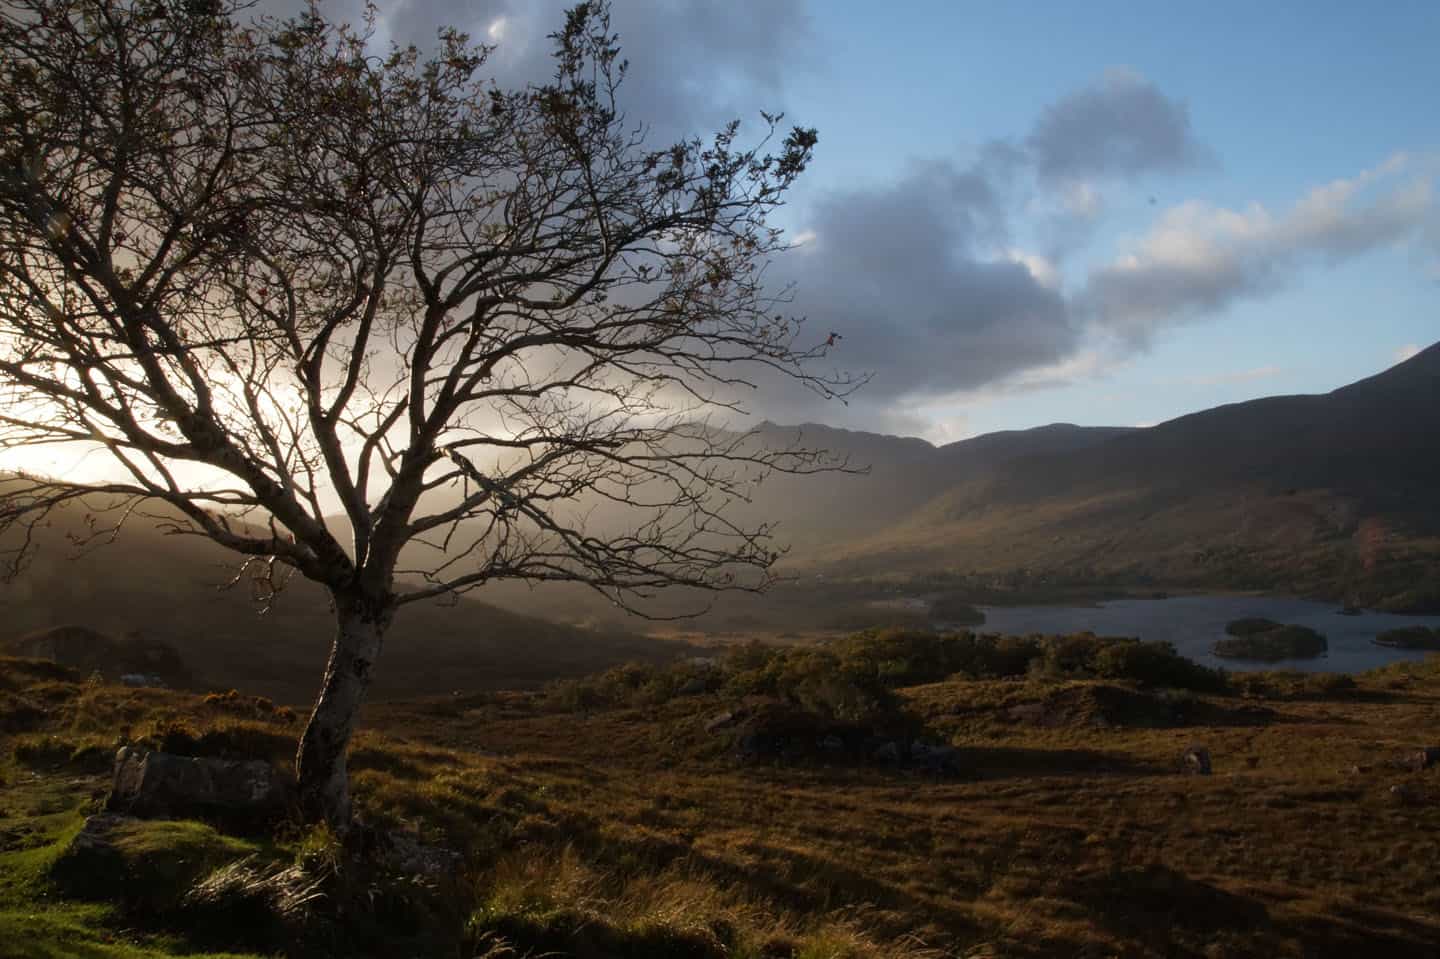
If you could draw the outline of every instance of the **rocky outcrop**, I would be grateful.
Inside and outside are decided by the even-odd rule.
[[[145,818],[197,817],[249,823],[270,821],[282,817],[291,805],[292,787],[271,764],[262,760],[229,760],[187,757],[123,746],[116,754],[111,792],[106,811]]]

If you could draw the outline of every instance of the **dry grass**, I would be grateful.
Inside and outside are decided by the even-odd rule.
[[[707,718],[730,704],[720,692],[683,697],[643,707],[562,713],[533,693],[372,708],[351,761],[356,795],[368,819],[460,849],[466,857],[451,933],[458,955],[849,957],[1032,956],[1435,956],[1440,949],[1433,867],[1440,855],[1440,770],[1410,771],[1387,764],[1410,748],[1440,743],[1440,659],[1369,674],[1346,690],[1280,676],[1250,685],[1248,696],[1158,692],[1112,681],[1035,679],[940,682],[901,691],[910,709],[961,750],[969,773],[955,781],[867,765],[740,765],[702,729]],[[119,716],[136,732],[185,723],[190,744],[280,741],[297,731],[281,719],[239,720],[207,709],[201,699],[38,678],[14,685],[16,695],[47,704],[47,723],[16,736],[78,737]],[[83,803],[97,784],[58,750],[28,765],[12,758],[5,777],[44,776]],[[1196,741],[1209,747],[1216,773],[1198,778],[1178,773],[1179,754]],[[2,835],[19,837],[38,814],[10,811]],[[298,850],[310,839],[281,837],[281,846]]]

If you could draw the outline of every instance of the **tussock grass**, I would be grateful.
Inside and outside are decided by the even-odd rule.
[[[178,693],[135,691],[39,676],[11,691],[46,706],[40,727],[6,735],[0,758],[0,927],[17,943],[23,927],[61,945],[36,955],[145,957],[248,948],[259,954],[640,957],[802,957],[936,959],[943,956],[1435,956],[1440,947],[1433,865],[1440,853],[1440,770],[1405,770],[1388,762],[1440,738],[1440,657],[1340,680],[1271,673],[1216,692],[1095,675],[1086,640],[1054,653],[1049,667],[992,679],[955,676],[907,686],[923,669],[887,667],[886,695],[960,752],[966,773],[953,781],[869,765],[739,765],[703,726],[749,692],[725,683],[682,695],[567,709],[541,693],[474,697],[439,713],[432,704],[385,704],[371,710],[351,756],[356,802],[367,824],[459,850],[463,864],[451,875],[418,879],[357,869],[345,844],[325,830],[280,830],[272,837],[235,839],[200,823],[146,823],[123,840],[121,875],[143,895],[86,900],[64,880],[66,848],[105,783],[69,759],[98,717],[125,716],[130,736],[202,749],[288,752],[297,728],[282,717],[246,718]],[[1211,750],[1214,776],[1183,776],[1178,757],[1193,742]],[[46,762],[17,759],[48,737],[62,744]],[[226,928],[218,915],[247,917]]]

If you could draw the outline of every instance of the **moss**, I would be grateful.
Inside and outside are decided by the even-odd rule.
[[[60,891],[80,899],[105,899],[122,902],[129,909],[158,915],[174,908],[197,880],[221,865],[263,851],[257,843],[221,834],[210,825],[193,821],[167,820],[136,820],[123,822],[105,835],[105,844],[94,849],[69,849],[54,862],[50,873]]]

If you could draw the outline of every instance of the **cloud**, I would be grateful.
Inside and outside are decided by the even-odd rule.
[[[1393,359],[1395,363],[1402,363],[1412,358],[1417,355],[1422,351],[1422,347],[1418,344],[1405,344],[1393,353]]]
[[[833,330],[845,337],[830,359],[839,367],[873,371],[873,380],[852,402],[851,418],[976,388],[1029,368],[1061,361],[1075,346],[1075,333],[1052,265],[1042,257],[1013,250],[1007,243],[1006,213],[987,180],[976,171],[937,162],[913,167],[899,182],[883,187],[843,190],[826,195],[810,208],[805,233],[813,234],[804,247],[775,264],[796,287],[795,312],[806,315],[817,342]]]
[[[1214,162],[1213,153],[1193,136],[1188,105],[1163,94],[1150,80],[1127,68],[1111,68],[1087,88],[1063,98],[1046,108],[1023,143],[1042,180],[1057,182],[1105,176],[1133,177],[1148,173],[1181,171]]]
[[[1144,346],[1157,330],[1221,311],[1240,299],[1265,296],[1287,286],[1308,265],[1318,262],[1334,265],[1369,251],[1401,241],[1417,231],[1434,212],[1433,184],[1427,177],[1402,179],[1407,160],[1400,155],[1375,168],[1313,189],[1285,213],[1277,214],[1258,203],[1237,211],[1194,200],[1167,210],[1133,250],[1090,273],[1078,305],[1089,321],[1137,346]]]
[[[813,48],[811,23],[804,0],[731,0],[725,4],[700,0],[614,0],[610,26],[620,36],[621,55],[630,65],[619,95],[620,108],[634,121],[647,125],[655,143],[710,132],[732,119],[758,120],[758,110],[782,112],[785,74],[808,63],[802,51]],[[544,82],[554,74],[549,35],[559,29],[573,0],[380,0],[377,41],[433,46],[439,28],[451,25],[496,48],[482,71],[506,88]],[[359,0],[336,0],[323,8],[333,19],[359,22],[364,10]],[[290,16],[301,8],[299,0],[262,0],[261,11]]]

